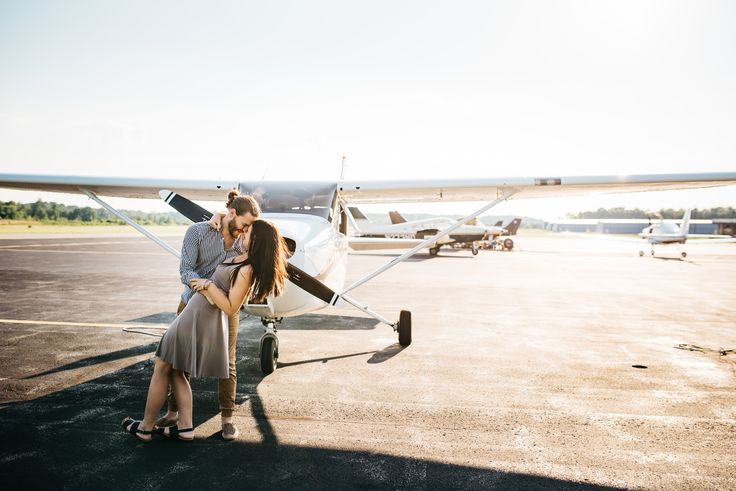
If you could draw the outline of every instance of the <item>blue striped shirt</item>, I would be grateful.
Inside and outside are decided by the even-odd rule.
[[[220,231],[211,228],[208,222],[200,222],[189,226],[184,237],[181,250],[180,269],[180,276],[185,288],[181,296],[182,302],[187,303],[195,293],[188,285],[191,279],[200,278],[211,278],[217,266],[224,261],[243,253],[245,248],[242,239],[243,235],[238,237],[231,248],[226,250],[223,237]]]

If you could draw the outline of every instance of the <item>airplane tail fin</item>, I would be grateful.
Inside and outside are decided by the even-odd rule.
[[[691,213],[691,209],[687,209],[685,212],[680,228],[681,235],[684,237],[687,237],[689,230],[689,226]]]
[[[508,231],[508,235],[516,235],[518,229],[522,220],[521,218],[515,218],[504,228]]]
[[[405,218],[397,211],[389,211],[389,213],[390,219],[392,224],[396,224],[405,223],[407,222]]]

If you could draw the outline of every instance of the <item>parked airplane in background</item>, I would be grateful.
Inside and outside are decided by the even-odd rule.
[[[483,214],[500,203],[512,198],[537,198],[582,195],[605,192],[611,193],[715,187],[736,184],[736,172],[717,173],[618,176],[543,177],[362,181],[218,181],[112,177],[0,174],[0,188],[84,194],[177,257],[178,251],[102,200],[99,196],[152,199],[164,198],[169,204],[180,195],[194,200],[219,201],[232,188],[255,197],[261,207],[263,217],[275,223],[289,244],[289,282],[281,296],[268,299],[267,304],[246,304],[245,311],[260,317],[266,329],[261,341],[261,369],[267,374],[275,370],[279,347],[275,326],[284,318],[318,310],[343,300],[398,332],[399,343],[404,346],[411,344],[411,312],[401,310],[398,321],[392,322],[352,298],[349,293],[423,249],[443,240],[466,222]],[[348,240],[346,236],[349,217],[348,204],[475,201],[490,200],[473,213],[441,229],[406,252],[345,288],[344,282],[346,275]],[[206,215],[206,210],[197,210],[195,217]],[[385,292],[396,297],[401,292]]]
[[[487,226],[479,222],[477,218],[469,221],[465,225],[472,227],[484,227],[485,233],[481,239],[470,242],[455,241],[450,244],[452,247],[469,248],[476,254],[479,248],[498,250],[512,250],[514,245],[513,240],[509,238],[501,240],[499,236],[506,236],[515,235],[521,222],[522,218],[515,218],[510,221],[508,225],[504,227],[501,220],[497,221],[495,225],[491,226]],[[422,222],[434,220],[450,221],[455,219],[450,218],[446,218],[419,220],[409,222],[397,211],[390,211],[389,216],[393,225],[413,223],[418,223],[421,228]]]
[[[389,213],[393,224],[378,224],[371,221],[356,207],[349,207],[349,218],[353,227],[355,236],[364,237],[399,239],[410,239],[425,240],[435,236],[442,230],[457,223],[455,219],[444,217],[436,217],[410,221],[406,221],[401,215],[394,211]],[[461,223],[456,229],[445,237],[440,237],[428,246],[430,255],[436,256],[442,246],[463,246],[471,248],[473,255],[477,255],[479,248],[478,243],[487,237],[485,226],[477,225],[469,225]]]
[[[514,218],[504,227],[502,227],[501,233],[497,234],[489,233],[488,244],[488,248],[494,250],[511,251],[514,246],[514,241],[507,236],[517,235],[516,234],[523,218]],[[496,227],[498,224],[503,222],[497,222]]]
[[[684,214],[682,221],[680,225],[662,220],[656,224],[651,224],[642,230],[639,236],[648,241],[651,246],[651,255],[655,254],[654,245],[684,245],[689,238],[708,239],[695,242],[700,243],[736,242],[736,238],[721,235],[701,234],[689,234],[691,209],[687,209]],[[687,257],[687,251],[680,251],[681,258]],[[641,249],[638,256],[642,256],[646,253]]]

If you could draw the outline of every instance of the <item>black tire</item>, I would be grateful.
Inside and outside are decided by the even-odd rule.
[[[435,256],[437,255],[439,251],[439,247],[431,247],[429,250],[430,257],[431,256]]]
[[[275,338],[269,336],[264,339],[262,343],[260,357],[261,369],[263,373],[267,375],[273,373],[277,367],[278,351]]]
[[[398,324],[399,344],[402,346],[408,346],[412,343],[411,322],[411,312],[401,310]]]
[[[471,250],[471,251],[474,256],[477,255],[479,250],[477,246],[473,246]]]
[[[687,256],[687,252],[683,251],[681,254],[682,258],[686,258]]]
[[[514,244],[512,239],[511,239],[508,238],[503,241],[503,246],[505,250],[512,250],[514,246]]]

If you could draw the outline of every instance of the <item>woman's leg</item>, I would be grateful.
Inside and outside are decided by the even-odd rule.
[[[151,430],[158,415],[166,399],[169,379],[172,370],[170,364],[157,357],[155,359],[154,372],[150,382],[143,420],[140,425],[140,429],[145,430]]]
[[[193,400],[190,383],[184,372],[177,370],[173,370],[171,379],[172,383],[172,387],[174,391],[178,405],[179,421],[177,425],[179,429],[193,428]],[[181,435],[186,438],[194,437],[193,432],[182,432]]]

